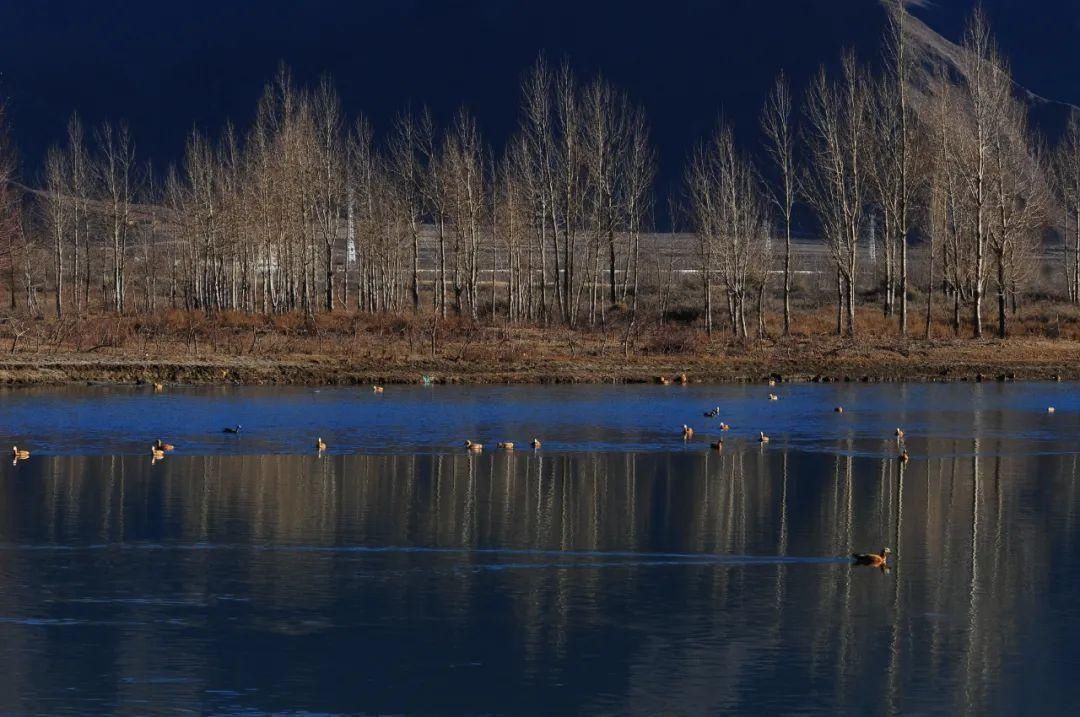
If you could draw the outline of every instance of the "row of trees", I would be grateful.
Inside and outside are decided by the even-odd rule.
[[[127,130],[105,125],[88,134],[73,117],[65,141],[48,152],[40,187],[17,203],[11,148],[0,147],[4,247],[12,308],[20,295],[34,311],[45,288],[58,316],[101,308],[119,313],[175,306],[193,310],[262,312],[317,311],[415,312],[574,326],[603,324],[612,306],[637,318],[639,297],[667,290],[674,258],[643,242],[652,225],[655,159],[643,110],[601,78],[581,84],[566,65],[553,70],[541,59],[524,80],[519,130],[498,155],[485,142],[475,119],[463,110],[441,131],[427,111],[402,113],[379,143],[365,117],[348,120],[329,80],[310,90],[298,87],[284,68],[266,89],[251,127],[243,136],[230,125],[215,139],[193,132],[181,164],[160,177],[139,160]],[[1005,335],[1008,310],[1032,275],[1045,232],[1057,222],[1065,238],[1065,276],[1070,301],[1080,302],[1080,119],[1075,117],[1053,157],[1041,150],[983,15],[974,15],[958,59],[948,66],[917,50],[902,2],[893,7],[880,71],[873,74],[848,53],[837,77],[820,70],[799,106],[782,74],[761,111],[765,150],[756,162],[723,123],[689,158],[676,214],[696,238],[693,268],[705,329],[713,331],[717,296],[725,296],[727,325],[739,336],[764,331],[770,274],[782,274],[783,333],[791,331],[794,262],[791,236],[799,204],[811,209],[835,272],[836,332],[856,335],[859,289],[870,283],[878,289],[883,310],[906,336],[911,325],[909,246],[918,240],[929,259],[925,286],[927,335],[937,286],[952,304],[954,330],[961,331],[965,306],[976,337],[982,333],[984,296],[996,295],[998,333]],[[881,247],[883,273],[868,278],[859,258],[869,239]]]
[[[952,67],[926,63],[911,50],[907,14],[900,4],[893,9],[882,70],[876,77],[860,66],[852,54],[844,55],[840,77],[830,78],[823,69],[810,82],[799,123],[785,78],[779,78],[764,108],[762,121],[775,178],[771,186],[754,181],[754,169],[734,149],[729,129],[722,127],[710,144],[695,155],[688,172],[693,224],[700,241],[707,302],[713,274],[723,281],[735,330],[746,335],[746,323],[741,314],[747,292],[755,287],[763,300],[770,237],[775,236],[761,207],[768,196],[784,231],[784,329],[790,328],[791,223],[793,203],[800,199],[813,209],[835,267],[837,333],[855,334],[861,250],[870,227],[875,227],[884,258],[880,285],[884,314],[897,317],[899,333],[908,335],[910,280],[908,249],[914,236],[927,243],[930,274],[926,284],[926,336],[930,334],[934,286],[940,282],[952,302],[954,331],[960,333],[962,305],[970,307],[974,335],[983,335],[982,299],[990,287],[996,292],[998,335],[1005,336],[1008,298],[1014,299],[1034,271],[1052,206],[1051,171],[1028,127],[1026,107],[1017,99],[1009,71],[994,44],[984,17],[976,12],[965,36],[961,63]],[[1075,179],[1064,178],[1074,166],[1079,125],[1075,118],[1058,154],[1063,190],[1074,193]],[[1071,300],[1078,299],[1075,252],[1068,278]],[[944,274],[935,281],[934,266]]]

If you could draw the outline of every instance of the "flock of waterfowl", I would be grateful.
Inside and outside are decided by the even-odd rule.
[[[887,570],[891,548],[885,547],[875,553],[851,553],[854,564],[869,566]],[[175,449],[174,445],[158,439],[151,445],[152,463],[162,460],[167,453]],[[905,463],[909,460],[904,431],[897,426],[894,433],[897,449],[897,458]],[[663,385],[669,385],[676,382],[685,386],[689,381],[686,373],[681,373],[673,378],[661,376],[656,380]],[[13,465],[30,458],[30,451],[12,446]],[[484,449],[483,443],[467,440],[463,444],[466,450],[473,453],[481,453]],[[314,447],[320,457],[329,447],[322,437],[317,437]],[[685,441],[691,441],[696,433],[691,426],[682,424],[682,436]],[[516,448],[513,442],[506,441],[495,444],[499,450],[510,452]],[[243,428],[239,423],[222,429],[225,434],[239,434]],[[702,414],[707,418],[717,418],[721,412],[721,407],[717,406]],[[762,431],[758,432],[758,442],[763,445],[770,443],[770,437]],[[539,450],[542,446],[540,439],[534,438],[528,443],[533,450]],[[724,447],[722,436],[710,444],[713,449],[720,450]],[[156,394],[165,390],[162,383],[154,382],[151,387]],[[719,424],[719,430],[726,433],[732,427],[722,420]],[[372,392],[381,395],[385,389],[380,385],[373,385]],[[778,401],[780,396],[771,392],[767,394],[768,401]],[[843,406],[838,405],[832,411],[840,415],[845,412]],[[1046,409],[1049,414],[1055,413],[1055,406],[1050,406]],[[776,386],[775,380],[769,379],[768,386]],[[425,386],[431,382],[425,376]]]
[[[481,453],[484,449],[484,444],[470,440],[465,440],[463,446],[469,451],[475,453]],[[496,444],[498,449],[509,452],[515,450],[515,443],[511,442],[500,442]],[[537,450],[541,448],[541,441],[534,437],[529,444],[533,450]]]
[[[151,455],[154,462],[163,459],[166,453],[174,450],[175,446],[157,439],[151,447]],[[909,454],[906,448],[904,431],[898,427],[894,434],[897,445],[897,458],[902,462],[909,462]],[[658,384],[669,385],[676,382],[685,386],[690,382],[686,373],[681,373],[673,378],[662,376],[657,377]],[[30,451],[13,446],[12,452],[13,464],[29,459]],[[467,439],[463,445],[468,452],[479,453],[484,450],[484,444]],[[687,424],[682,424],[682,437],[686,442],[694,438],[695,430]],[[317,454],[321,455],[327,451],[329,445],[319,436],[314,445]],[[239,434],[243,428],[239,423],[222,429],[225,434]],[[497,442],[497,449],[504,451],[512,451],[516,448],[513,442]],[[703,413],[705,418],[716,418],[721,414],[719,405]],[[762,445],[770,443],[770,438],[764,431],[759,431],[757,441]],[[710,443],[712,449],[719,450],[723,449],[723,438],[721,437]],[[155,381],[151,387],[156,394],[164,391],[164,384]],[[534,451],[540,449],[541,441],[534,437],[529,444]],[[719,430],[726,433],[732,427],[722,420],[719,424]],[[384,387],[380,385],[372,385],[373,393],[380,394],[384,393]],[[780,396],[769,391],[766,398],[770,401],[778,401]],[[838,405],[833,408],[834,413],[841,414],[845,411],[843,406]],[[1055,414],[1055,407],[1049,406],[1046,413]],[[770,379],[767,384],[771,387],[776,385],[775,379]],[[429,384],[430,379],[425,376],[425,385]]]
[[[898,457],[902,462],[906,462],[910,459],[904,443],[904,433],[902,429],[896,427],[895,434],[898,451]],[[695,434],[694,429],[686,424],[682,425],[682,436],[685,441],[692,440]],[[716,406],[702,414],[707,418],[715,418],[719,416],[721,411],[720,406]],[[770,437],[762,431],[758,431],[758,443],[764,445],[770,443]],[[721,437],[710,443],[714,450],[723,450],[723,438]],[[721,420],[718,428],[724,432],[729,431],[732,427]],[[779,396],[771,392],[767,394],[768,401],[779,401]],[[833,408],[833,413],[842,414],[845,408],[838,405]],[[769,380],[769,386],[775,385],[775,381]],[[660,377],[661,384],[665,382],[664,377]],[[1048,412],[1054,412],[1053,406]],[[670,379],[665,381],[670,384]]]

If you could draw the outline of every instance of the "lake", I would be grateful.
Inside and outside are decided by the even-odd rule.
[[[1080,514],[1080,385],[1067,383],[686,386],[387,387],[382,395],[360,388],[94,388],[0,390],[0,439],[32,450],[31,458],[0,471],[0,714],[97,715],[192,714],[695,714],[1072,713],[1080,702],[1080,589]],[[890,571],[851,565],[850,552],[892,548]],[[162,461],[151,463],[150,442],[160,437],[178,446]],[[910,461],[898,461],[895,428],[903,427]],[[466,437],[486,443],[483,454],[465,453]],[[518,443],[513,454],[493,449],[503,439]],[[320,458],[312,446],[319,435],[330,445]],[[697,429],[693,441],[682,441],[684,422]],[[723,434],[722,451],[708,445]]]

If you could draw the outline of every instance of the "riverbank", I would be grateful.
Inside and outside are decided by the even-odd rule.
[[[434,383],[645,383],[685,373],[692,383],[762,381],[772,378],[784,381],[935,381],[1080,379],[1080,341],[1060,339],[961,340],[949,341],[848,340],[819,337],[742,345],[706,344],[692,350],[624,355],[619,343],[594,337],[586,341],[567,340],[499,347],[484,342],[432,357],[389,342],[374,342],[365,350],[261,356],[241,353],[178,351],[137,355],[121,350],[82,352],[61,350],[17,352],[0,356],[0,385],[59,385],[76,383],[270,385],[278,384],[347,385],[418,383],[427,375]]]

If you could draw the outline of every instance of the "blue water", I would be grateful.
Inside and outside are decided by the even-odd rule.
[[[1080,700],[1080,620],[1075,601],[1080,589],[1080,405],[1075,384],[1001,384],[628,387],[391,387],[380,397],[361,389],[130,389],[9,390],[0,394],[0,437],[32,449],[32,458],[0,469],[0,714],[97,715],[192,714],[1072,714]],[[534,434],[544,441],[541,451],[464,453],[461,439],[527,442]],[[894,551],[889,572],[849,564],[848,553],[886,547]],[[165,460],[151,464],[148,443],[159,436],[178,445]],[[720,419],[733,425],[720,452],[707,447]],[[895,427],[904,427],[911,461],[896,460]],[[319,458],[310,445],[319,434],[331,445]],[[220,434],[222,425],[243,423],[239,437]],[[698,429],[694,441],[681,440],[683,422]],[[700,415],[716,404],[723,410],[716,420]],[[760,429],[773,437],[766,447],[754,440]]]
[[[772,387],[744,384],[674,387],[652,386],[391,386],[381,395],[364,388],[170,388],[158,395],[149,388],[101,387],[58,389],[10,389],[0,392],[0,445],[18,443],[46,455],[146,454],[153,439],[162,438],[188,454],[291,454],[308,452],[318,436],[329,444],[329,453],[396,453],[457,451],[467,438],[493,447],[499,441],[514,441],[520,449],[537,436],[547,451],[682,451],[681,425],[694,426],[698,440],[687,448],[705,450],[708,437],[756,445],[759,430],[767,433],[773,442],[800,449],[875,455],[894,452],[893,431],[902,425],[914,457],[921,439],[998,439],[1016,442],[1019,452],[1063,450],[1062,441],[1080,439],[1080,385],[1075,383],[959,384],[797,384]],[[243,425],[239,436],[221,433],[224,426]],[[720,416],[706,419],[702,414],[718,405]],[[733,427],[727,434],[717,430],[721,420]],[[766,400],[770,391],[780,396],[778,401]]]

